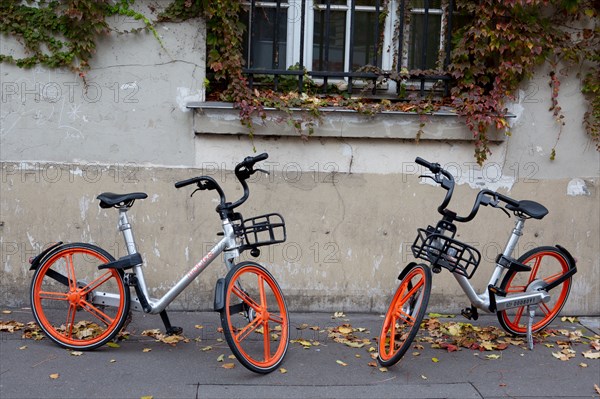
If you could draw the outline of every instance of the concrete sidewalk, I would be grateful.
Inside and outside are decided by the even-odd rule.
[[[217,330],[220,326],[218,314],[210,312],[170,312],[171,322],[182,327],[189,342],[180,342],[172,346],[141,334],[145,329],[163,329],[160,317],[134,313],[133,321],[127,329],[132,335],[117,348],[107,347],[75,356],[46,339],[38,341],[22,338],[22,331],[0,332],[0,398],[210,398],[529,398],[588,398],[599,397],[594,385],[600,386],[600,360],[585,358],[582,353],[591,350],[590,339],[599,333],[599,318],[582,318],[574,322],[559,320],[551,326],[546,337],[539,336],[534,351],[525,350],[525,344],[509,344],[505,350],[482,351],[463,348],[457,351],[436,348],[435,341],[442,340],[439,327],[430,331],[422,329],[415,345],[398,364],[383,371],[374,366],[368,348],[373,347],[383,318],[375,314],[347,314],[337,317],[330,313],[291,313],[291,342],[281,370],[263,376],[252,373],[227,356],[232,353]],[[351,337],[372,342],[360,348],[354,348],[335,341],[329,335],[344,323],[355,329]],[[0,315],[3,323],[13,320],[25,323],[34,320],[29,309],[11,309],[12,313]],[[483,316],[472,325],[484,327],[494,326],[490,334],[498,333],[499,324],[494,316]],[[446,329],[454,323],[468,321],[458,316],[454,318],[436,318]],[[556,358],[567,343],[573,352],[565,351],[566,361]],[[490,341],[503,347],[504,337]],[[233,369],[222,368],[224,363],[234,363]],[[222,363],[218,361],[219,355],[225,355]]]

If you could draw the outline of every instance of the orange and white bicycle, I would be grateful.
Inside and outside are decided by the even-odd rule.
[[[512,257],[527,219],[541,219],[549,212],[544,206],[534,201],[518,201],[496,192],[485,189],[479,192],[469,215],[462,217],[447,208],[452,196],[455,184],[453,176],[437,163],[431,163],[421,158],[416,158],[415,162],[428,169],[433,175],[421,175],[433,180],[448,192],[438,210],[442,218],[436,225],[418,229],[418,234],[411,248],[414,257],[427,263],[411,262],[399,275],[400,283],[387,310],[378,342],[378,362],[384,366],[390,366],[398,362],[409,348],[417,333],[426,311],[432,284],[432,273],[440,273],[443,267],[451,272],[472,304],[460,313],[468,319],[478,319],[478,309],[490,313],[496,313],[500,324],[507,332],[517,335],[526,335],[529,348],[533,348],[532,333],[542,330],[555,319],[567,300],[572,284],[572,277],[576,272],[576,263],[568,251],[559,245],[538,247],[528,251],[517,259]],[[503,253],[499,254],[487,286],[481,294],[477,294],[470,281],[480,262],[481,255],[477,249],[456,239],[457,227],[454,222],[469,223],[476,215],[481,205],[500,209],[510,217],[509,209],[516,216],[516,222]]]
[[[56,243],[31,260],[31,270],[35,270],[30,291],[30,296],[34,317],[47,336],[60,346],[76,350],[89,350],[97,348],[113,340],[131,319],[130,309],[161,315],[167,334],[180,334],[182,329],[171,325],[165,308],[215,259],[222,253],[228,273],[215,284],[214,310],[220,313],[220,318],[226,340],[233,353],[246,368],[258,373],[269,373],[278,367],[286,354],[289,338],[289,317],[284,297],[275,279],[265,267],[253,261],[235,262],[242,251],[248,250],[256,258],[260,253],[258,247],[283,242],[286,238],[285,223],[280,214],[273,213],[247,219],[233,210],[247,200],[249,191],[246,180],[257,171],[268,172],[253,167],[258,162],[268,158],[266,153],[253,157],[248,157],[236,166],[234,172],[244,190],[243,196],[233,203],[227,202],[224,191],[211,176],[200,176],[175,183],[175,188],[196,185],[195,193],[200,190],[216,190],[221,198],[216,210],[221,220],[223,238],[160,299],[151,298],[145,281],[142,258],[137,249],[127,213],[135,201],[146,198],[147,194],[140,192],[123,194],[103,193],[98,196],[101,208],[117,208],[119,212],[118,228],[123,234],[128,254],[116,260],[102,248],[86,243]],[[135,295],[131,296],[130,287],[134,287]]]

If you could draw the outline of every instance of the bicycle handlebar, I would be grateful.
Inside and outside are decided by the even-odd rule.
[[[447,190],[446,196],[438,208],[438,212],[444,216],[459,222],[469,222],[476,216],[480,205],[498,207],[499,202],[501,201],[514,206],[518,206],[520,202],[509,197],[491,190],[485,189],[480,191],[477,196],[471,212],[466,216],[460,216],[447,208],[452,197],[455,184],[455,180],[451,173],[444,169],[437,163],[431,163],[419,157],[415,158],[416,163],[429,169],[434,175],[433,177],[429,176],[423,176],[431,178],[443,188]]]
[[[263,153],[253,157],[248,156],[241,162],[237,164],[234,170],[236,176],[242,185],[244,192],[243,196],[238,200],[232,203],[228,203],[222,189],[215,179],[209,176],[199,176],[176,182],[174,187],[181,188],[193,184],[197,184],[197,188],[194,192],[198,190],[215,190],[219,193],[220,199],[220,204],[216,211],[226,210],[232,210],[246,201],[249,195],[249,190],[246,181],[249,177],[258,171],[261,171],[268,174],[267,171],[260,169],[254,169],[254,165],[259,162],[268,158],[268,153]]]

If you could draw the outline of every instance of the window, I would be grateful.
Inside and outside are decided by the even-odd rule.
[[[378,78],[371,68],[390,73],[404,71],[439,71],[429,76],[420,73],[405,83],[416,83],[422,94],[435,81],[448,79],[442,72],[449,61],[449,34],[451,27],[451,11],[455,7],[452,0],[278,0],[246,2],[247,12],[242,16],[247,28],[245,35],[245,56],[248,64],[245,71],[249,76],[252,85],[256,76],[273,75],[276,87],[281,76],[296,76],[302,89],[303,69],[307,70],[311,79],[323,83],[323,91],[327,90],[328,84],[346,82],[348,92],[358,88],[369,80]],[[377,86],[378,94],[396,94],[400,89],[394,81],[390,80]]]

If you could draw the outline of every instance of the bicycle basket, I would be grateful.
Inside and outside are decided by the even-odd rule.
[[[434,266],[442,267],[447,269],[451,272],[462,275],[470,279],[476,270],[479,264],[481,256],[479,251],[470,245],[457,241],[454,237],[455,230],[436,229],[429,225],[427,229],[418,229],[418,234],[411,248],[413,255],[417,258],[429,261]],[[450,233],[450,236],[443,233]]]
[[[286,240],[286,234],[285,223],[281,215],[277,213],[271,213],[243,220],[240,230],[244,238],[244,247],[251,248],[283,242]]]

